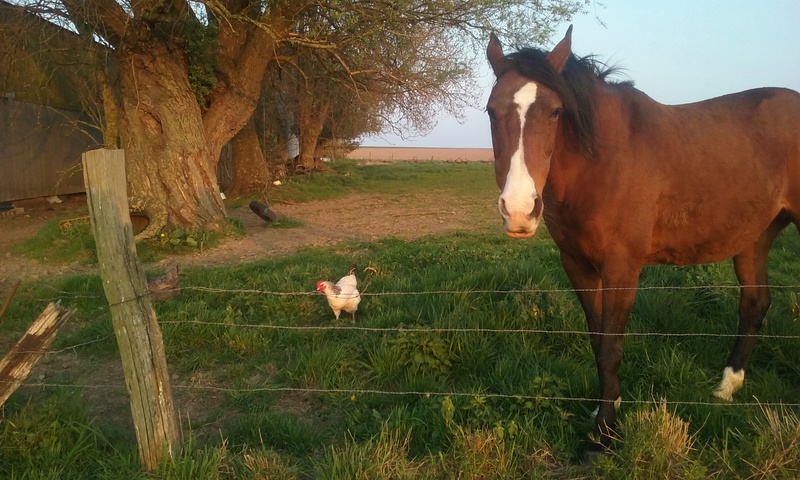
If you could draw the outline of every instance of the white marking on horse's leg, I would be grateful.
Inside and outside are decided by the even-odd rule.
[[[520,121],[520,135],[517,149],[511,157],[505,185],[498,201],[498,205],[505,218],[506,214],[511,217],[522,215],[523,224],[528,222],[528,216],[533,210],[535,206],[535,200],[538,194],[534,181],[527,169],[524,158],[523,135],[527,111],[537,98],[537,85],[533,82],[529,82],[521,87],[514,95],[514,102],[517,106],[517,110]]]
[[[714,393],[715,396],[727,402],[732,402],[733,398],[732,399],[733,394],[741,388],[743,384],[745,375],[744,369],[735,372],[732,367],[728,366],[723,370],[723,378],[718,388]]]
[[[615,400],[614,405],[616,411],[620,408],[622,401],[622,397],[620,396]],[[590,418],[594,419],[598,415],[600,406],[599,408],[599,406],[590,414]]]

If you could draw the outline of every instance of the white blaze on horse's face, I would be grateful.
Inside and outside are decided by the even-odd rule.
[[[503,217],[506,234],[516,238],[526,238],[532,236],[537,229],[541,213],[541,199],[534,180],[528,169],[525,159],[525,144],[524,137],[526,119],[528,111],[536,101],[538,88],[536,82],[528,82],[521,86],[513,95],[513,100],[519,119],[519,136],[516,149],[510,158],[509,167],[502,193],[497,201],[500,212]]]

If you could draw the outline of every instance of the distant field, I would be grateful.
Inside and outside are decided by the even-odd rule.
[[[493,162],[493,152],[491,148],[427,148],[373,147],[363,147],[355,150],[348,155],[348,158],[382,161],[401,160],[405,160],[409,161],[420,160],[465,161]]]

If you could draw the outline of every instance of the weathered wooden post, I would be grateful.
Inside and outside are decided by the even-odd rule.
[[[102,282],[109,305],[116,337],[120,352],[142,464],[146,470],[153,470],[158,466],[164,454],[172,455],[178,446],[179,430],[161,334],[148,292],[147,284],[143,269],[136,252],[127,196],[124,151],[100,149],[84,153],[82,159],[85,185],[93,233],[95,238]]]

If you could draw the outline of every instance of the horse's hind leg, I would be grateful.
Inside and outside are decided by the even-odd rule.
[[[740,284],[739,323],[737,335],[732,352],[723,373],[723,378],[714,395],[726,401],[732,401],[732,395],[741,388],[744,381],[745,370],[752,354],[757,335],[763,323],[771,302],[770,292],[767,281],[767,257],[770,248],[778,233],[789,223],[781,219],[776,219],[761,236],[755,245],[733,258],[735,272]]]

